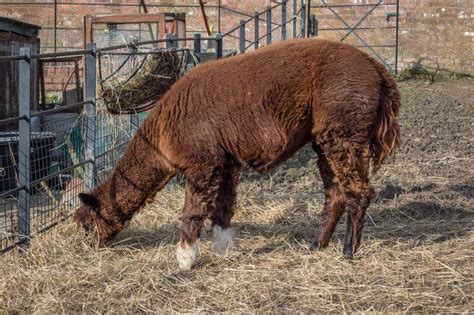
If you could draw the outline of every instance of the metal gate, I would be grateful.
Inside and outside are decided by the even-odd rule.
[[[308,18],[307,28],[305,31],[306,35],[330,39],[343,41],[354,45],[368,52],[385,65],[391,72],[396,74],[398,69],[398,44],[399,22],[399,0],[308,0],[306,7],[310,9],[303,15]]]

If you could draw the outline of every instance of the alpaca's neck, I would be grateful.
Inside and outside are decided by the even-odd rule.
[[[97,188],[96,192],[99,199],[104,203],[104,208],[108,212],[102,215],[123,219],[130,219],[133,214],[141,208],[148,197],[163,187],[174,174],[169,165],[164,161],[159,152],[153,145],[157,141],[151,141],[145,133],[143,128],[140,128],[127,147],[123,157],[121,158],[113,172],[104,183]]]

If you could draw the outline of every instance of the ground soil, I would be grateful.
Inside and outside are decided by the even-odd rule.
[[[329,247],[323,251],[313,252],[308,250],[308,243],[315,238],[324,197],[314,155],[309,146],[280,168],[265,176],[243,175],[240,187],[234,227],[236,232],[236,247],[234,253],[220,258],[211,252],[209,229],[204,232],[201,255],[193,272],[179,272],[173,255],[179,234],[179,211],[182,206],[184,193],[179,185],[163,190],[152,205],[143,210],[110,248],[98,250],[90,248],[82,235],[68,222],[34,240],[28,252],[24,254],[14,252],[0,257],[0,309],[9,312],[139,312],[162,311],[194,312],[237,311],[243,312],[262,311],[344,312],[355,311],[420,312],[472,312],[474,289],[474,176],[473,168],[474,82],[471,78],[430,84],[423,81],[400,82],[403,103],[400,116],[403,144],[395,157],[390,159],[373,179],[378,195],[368,211],[362,247],[353,261],[344,260],[342,256],[343,220],[339,226]]]

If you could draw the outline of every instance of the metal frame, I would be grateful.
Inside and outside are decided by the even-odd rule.
[[[318,31],[347,31],[339,40],[344,41],[351,34],[355,36],[360,41],[361,45],[360,47],[368,49],[375,57],[394,73],[397,74],[398,70],[398,53],[399,47],[398,43],[399,31],[399,0],[394,1],[387,3],[382,0],[378,0],[373,3],[368,3],[360,4],[354,3],[340,4],[331,4],[324,0],[320,0],[320,4],[309,6],[311,10],[316,9],[327,9],[346,27],[340,28],[330,28],[318,29]],[[361,24],[378,8],[383,6],[394,6],[396,10],[395,14],[387,15],[387,23],[392,16],[396,18],[396,26],[378,27],[360,27]],[[395,44],[379,45],[371,45],[356,31],[361,30],[369,30],[372,29],[395,29]],[[338,8],[352,8],[354,7],[365,7],[369,9],[352,27],[337,11]],[[393,48],[394,50],[395,59],[393,63],[390,63],[373,48],[382,48]],[[312,12],[306,12],[306,19],[308,22]],[[306,33],[310,31],[306,25]],[[307,0],[308,5],[311,0]],[[304,24],[308,25],[309,23]]]

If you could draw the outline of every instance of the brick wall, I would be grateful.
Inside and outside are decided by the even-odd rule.
[[[474,0],[400,0],[400,27],[399,46],[400,68],[406,67],[413,63],[421,61],[427,64],[462,73],[474,74]],[[139,11],[136,0],[101,0],[89,1],[81,0],[76,2],[94,2],[108,5],[74,5],[70,4],[58,6],[58,51],[82,47],[82,16],[86,15],[135,13]],[[397,0],[383,0],[384,5],[378,8],[360,25],[363,29],[356,32],[369,43],[376,46],[374,50],[390,63],[394,60],[394,49],[388,46],[395,44],[395,18],[387,22],[386,15],[395,12],[395,7],[386,4],[395,3]],[[44,51],[51,51],[53,44],[53,6],[50,1],[36,0],[37,4],[5,5],[0,3],[0,14],[43,26],[40,35]],[[190,32],[204,31],[201,14],[196,0],[147,0],[150,12],[185,12],[187,16],[187,25]],[[329,10],[322,8],[315,8],[311,11],[316,14],[319,21],[319,37],[338,40],[347,32],[339,29],[345,27]],[[263,10],[267,5],[274,4],[266,0],[241,1],[235,0],[221,0],[222,5],[251,14],[257,10]],[[338,7],[334,10],[345,19],[349,25],[354,25],[367,12],[368,7],[361,6],[349,8]],[[238,25],[239,20],[246,17],[223,10],[221,24],[224,31]],[[339,5],[348,4],[362,5],[377,2],[374,0],[327,0],[328,3]],[[207,9],[211,24],[217,25],[217,9]],[[352,34],[345,40],[356,45],[360,45],[360,41]],[[252,24],[246,26],[248,38],[252,39],[254,29]],[[225,43],[226,47],[238,47],[236,40],[229,39]],[[175,3],[195,5],[191,8],[173,7]],[[216,0],[207,0],[208,5],[218,4]],[[288,16],[291,16],[291,0],[288,4]],[[261,23],[260,30],[263,35],[265,29],[265,25]],[[280,17],[278,13],[274,17],[274,22],[279,21]],[[277,31],[273,39],[278,40],[280,35]],[[156,4],[169,5],[168,7],[155,7]],[[31,3],[31,0],[19,0],[18,3],[25,2]],[[312,0],[316,6],[320,1]],[[374,26],[379,30],[368,29]],[[287,35],[291,34],[290,26]],[[125,4],[120,7],[115,4]]]

